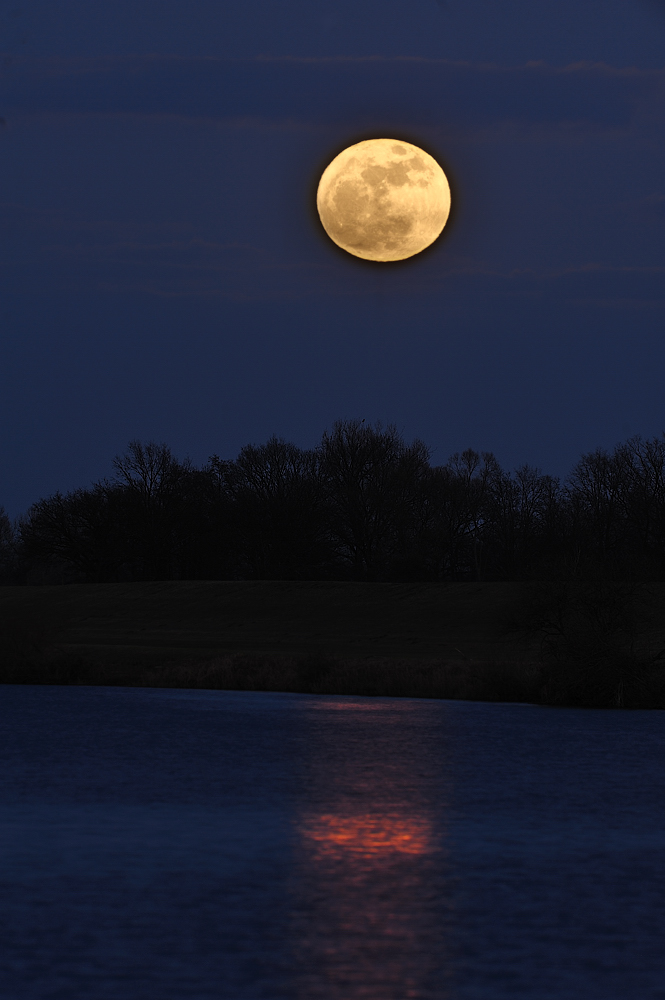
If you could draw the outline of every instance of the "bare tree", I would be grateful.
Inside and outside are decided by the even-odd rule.
[[[336,421],[331,432],[325,432],[319,448],[321,481],[325,498],[330,535],[342,558],[347,561],[355,578],[375,578],[381,575],[392,557],[400,549],[400,538],[410,529],[418,499],[418,492],[428,472],[429,451],[423,443],[416,439],[410,446],[405,443],[394,426],[368,425],[362,420]]]
[[[150,442],[145,444],[135,440],[130,442],[124,455],[115,457],[112,464],[116,474],[113,481],[140,495],[146,505],[161,501],[176,489],[184,474],[191,466],[188,460],[183,463],[177,461],[167,445]]]
[[[118,498],[102,484],[97,484],[88,490],[80,489],[64,495],[59,492],[34,504],[19,524],[24,555],[31,578],[56,581],[89,580],[94,581],[113,578],[126,558],[126,547],[122,512],[119,508]]]
[[[627,538],[627,461],[630,457],[618,447],[612,455],[601,449],[582,456],[567,480],[567,494],[573,513],[575,533],[586,561],[602,566],[607,573],[614,566]]]
[[[481,579],[483,572],[483,551],[487,544],[488,522],[488,509],[492,485],[501,475],[501,469],[493,454],[485,452],[480,454],[472,449],[468,449],[462,453],[455,453],[444,467],[447,488],[443,500],[441,511],[444,522],[447,575],[455,579],[471,576],[475,579]]]
[[[558,480],[529,465],[523,465],[510,474],[503,471],[497,464],[492,467],[486,495],[484,536],[487,543],[486,563],[493,578],[515,579],[535,572],[539,563],[548,559],[553,543],[553,536],[561,527],[561,488]]]
[[[265,445],[245,445],[234,462],[226,463],[221,471],[227,493],[233,501],[233,519],[242,547],[242,555],[252,576],[262,578],[310,576],[320,570],[324,550],[317,454],[273,436]]]
[[[625,507],[633,552],[640,552],[642,572],[659,575],[665,568],[665,435],[648,440],[635,436],[617,449],[622,459],[621,465],[625,473]]]
[[[181,547],[178,528],[186,521],[189,497],[188,490],[193,470],[190,461],[179,462],[166,445],[153,442],[143,443],[134,439],[128,446],[127,453],[112,460],[115,475],[108,485],[121,491],[125,499],[127,532],[134,551],[143,561],[145,576],[167,578],[180,575]]]
[[[18,540],[11,521],[5,511],[4,507],[0,506],[0,584],[14,583],[17,579],[18,567],[18,553],[17,548]]]

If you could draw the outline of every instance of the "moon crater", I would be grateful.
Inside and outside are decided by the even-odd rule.
[[[450,210],[450,190],[446,176],[437,162],[426,152],[407,142],[391,139],[374,139],[363,141],[344,150],[331,162],[322,175],[317,192],[317,207],[323,227],[336,244],[355,256],[378,261],[393,261],[407,258],[423,250],[437,239],[446,224]]]

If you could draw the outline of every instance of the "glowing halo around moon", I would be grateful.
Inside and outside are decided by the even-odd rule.
[[[439,237],[449,217],[451,201],[450,189],[445,173],[433,157],[418,147],[402,140],[379,138],[365,140],[348,147],[335,157],[322,174],[317,191],[317,208],[321,222],[328,236],[344,250],[360,258],[384,262],[402,260],[421,252]]]

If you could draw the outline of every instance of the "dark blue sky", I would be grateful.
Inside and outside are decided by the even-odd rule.
[[[162,440],[198,463],[276,434],[310,447],[337,417],[395,422],[407,439],[420,436],[432,447],[437,464],[464,447],[492,450],[508,469],[526,461],[563,475],[582,452],[638,433],[650,437],[665,430],[665,4],[643,0],[390,0],[257,2],[253,0],[113,0],[0,2],[0,322],[0,502],[14,516],[42,495],[83,485],[110,472],[111,459],[133,438]],[[340,252],[324,235],[314,213],[314,192],[321,170],[341,148],[373,134],[408,139],[435,154],[450,175],[455,215],[433,249],[402,264],[373,265]]]

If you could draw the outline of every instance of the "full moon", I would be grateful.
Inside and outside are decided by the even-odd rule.
[[[430,155],[418,147],[402,140],[380,138],[366,140],[349,147],[336,156],[322,174],[317,191],[317,208],[323,226],[328,235],[339,247],[360,258],[385,262],[405,259],[419,253],[436,240],[447,222],[451,201],[449,184],[441,167]]]

